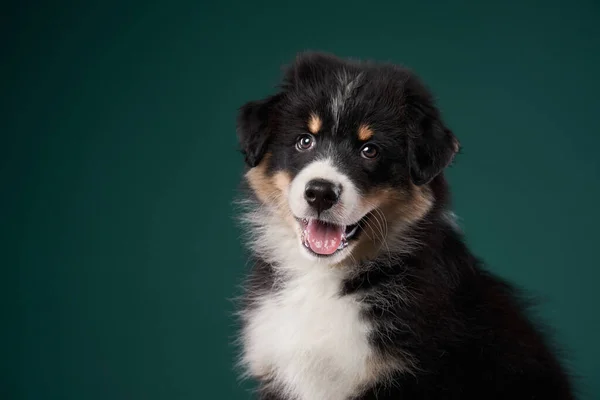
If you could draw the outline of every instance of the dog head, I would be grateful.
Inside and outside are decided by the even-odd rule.
[[[294,234],[297,246],[305,257],[332,264],[338,263],[351,256],[356,260],[374,256],[390,237],[421,219],[432,207],[434,199],[429,185],[452,160],[459,147],[458,141],[444,124],[429,92],[411,72],[399,66],[346,60],[322,53],[304,53],[287,70],[279,92],[267,98],[247,103],[240,109],[237,126],[238,138],[249,169],[246,175],[249,185],[265,210],[275,214]]]

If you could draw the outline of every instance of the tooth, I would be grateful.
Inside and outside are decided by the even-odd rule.
[[[340,250],[348,246],[348,244],[347,240],[343,239],[337,249],[338,250]]]

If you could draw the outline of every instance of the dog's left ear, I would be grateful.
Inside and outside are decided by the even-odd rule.
[[[445,169],[452,161],[455,155],[460,150],[460,143],[449,129],[445,127],[439,118],[432,118],[426,115],[417,125],[409,140],[409,153],[408,151],[410,174],[411,178],[414,184],[418,186],[423,185],[428,183]]]
[[[275,95],[265,99],[246,103],[239,110],[237,118],[237,128],[236,126],[238,140],[243,156],[244,154],[246,164],[251,167],[257,166],[265,155],[271,136],[271,130],[269,124],[270,114],[280,97],[280,95]]]

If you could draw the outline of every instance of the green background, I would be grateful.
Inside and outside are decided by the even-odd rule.
[[[598,1],[494,2],[320,2],[178,1],[103,1],[39,3],[23,1],[3,6],[2,19],[1,195],[0,209],[3,298],[0,399],[249,399],[248,384],[240,384],[232,367],[234,323],[232,302],[245,267],[231,205],[243,163],[236,149],[234,119],[239,105],[270,93],[280,76],[280,65],[289,62],[297,51],[308,49],[332,51],[339,55],[403,62],[418,71],[435,92],[447,122],[462,142],[463,151],[448,175],[453,187],[456,208],[473,250],[487,261],[490,268],[543,298],[542,316],[556,329],[556,336],[566,349],[584,399],[600,399],[600,324],[597,256],[600,196],[598,151],[600,144],[600,7]]]

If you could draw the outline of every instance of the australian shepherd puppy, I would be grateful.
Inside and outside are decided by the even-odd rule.
[[[258,397],[267,400],[327,400],[380,399],[409,400],[574,399],[570,380],[538,326],[528,317],[526,305],[513,287],[484,269],[480,261],[469,251],[453,218],[444,171],[459,149],[459,142],[443,121],[428,90],[411,71],[395,65],[346,60],[322,53],[302,53],[289,68],[276,94],[241,106],[237,123],[238,138],[247,164],[243,205],[252,265],[241,307],[241,362],[248,375],[259,383]]]

